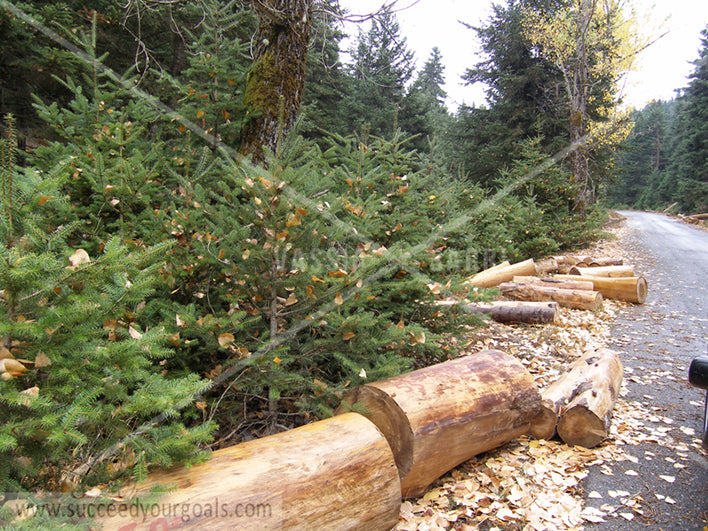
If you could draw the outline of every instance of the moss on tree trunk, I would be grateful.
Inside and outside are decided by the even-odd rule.
[[[252,0],[252,4],[260,18],[255,49],[254,61],[248,76],[244,98],[249,117],[242,136],[241,151],[244,155],[251,155],[255,163],[264,161],[264,148],[277,153],[281,139],[291,130],[298,114],[303,94],[308,47],[311,35],[312,21],[312,0]]]

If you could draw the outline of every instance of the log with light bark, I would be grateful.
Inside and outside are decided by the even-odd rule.
[[[529,259],[519,263],[503,266],[499,265],[476,274],[463,282],[463,284],[471,285],[483,288],[487,288],[496,286],[504,282],[509,282],[515,275],[536,275],[537,271],[533,259]]]
[[[562,440],[570,445],[578,445],[590,448],[594,447],[607,437],[614,407],[621,385],[623,373],[622,364],[617,353],[609,349],[602,348],[593,352],[587,353],[571,365],[568,371],[542,392],[542,409],[531,428],[531,434],[536,438],[550,439],[557,431]]]
[[[431,483],[454,467],[478,454],[498,447],[528,432],[532,421],[537,417],[540,406],[540,395],[532,376],[517,359],[500,351],[488,350],[391,378],[361,386],[345,396],[340,412],[350,407],[360,408],[379,428],[391,444],[401,478],[402,493],[405,498],[422,495]]]
[[[692,218],[696,220],[704,220],[708,219],[708,213],[702,213],[698,214],[694,214],[687,217]]]
[[[599,292],[586,290],[557,288],[531,284],[508,283],[504,283],[498,286],[504,295],[517,300],[528,301],[554,301],[565,307],[576,309],[591,310],[598,310],[602,305],[602,296]]]
[[[544,275],[557,272],[559,268],[559,263],[555,258],[551,257],[535,262],[536,266],[537,274]]]
[[[622,266],[587,267],[578,267],[580,266],[571,267],[569,273],[571,275],[589,276],[604,277],[609,277],[613,278],[618,277],[634,277],[634,270],[632,266],[620,265]]]
[[[530,284],[565,289],[575,289],[592,291],[594,288],[592,282],[584,280],[568,279],[561,279],[557,277],[543,277],[543,278],[531,276],[515,276],[512,280],[513,283],[526,284]]]
[[[583,276],[581,280],[592,282],[594,289],[600,292],[605,298],[630,302],[637,304],[645,304],[648,293],[648,284],[644,277],[605,277]],[[579,278],[575,275],[557,275],[552,278],[561,279],[570,279]]]
[[[399,474],[389,444],[375,425],[358,413],[348,413],[281,433],[246,442],[214,452],[209,461],[191,467],[150,474],[146,482],[123,489],[132,499],[136,493],[148,514],[131,512],[128,500],[110,513],[113,517],[102,520],[103,529],[224,529],[299,529],[305,531],[317,529],[360,529],[389,530],[398,522],[401,498]],[[158,497],[146,498],[149,489],[157,485],[171,486],[177,489]],[[167,515],[163,508],[175,508]],[[150,510],[155,506],[163,509],[156,512]]]
[[[535,302],[513,301],[497,301],[485,303],[470,303],[463,306],[465,310],[471,313],[476,313],[488,315],[495,321],[502,323],[548,324],[554,322],[556,317],[558,304],[554,302]]]

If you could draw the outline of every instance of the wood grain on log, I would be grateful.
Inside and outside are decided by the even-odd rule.
[[[627,266],[623,265],[621,266],[587,267],[581,267],[577,266],[570,268],[570,274],[573,275],[607,277],[634,277],[634,270],[632,266]]]
[[[487,350],[409,373],[358,387],[345,397],[342,411],[356,403],[364,407],[366,415],[379,427],[391,444],[401,476],[401,489],[404,497],[420,496],[432,482],[454,467],[478,454],[495,448],[528,432],[539,411],[540,396],[533,378],[518,360],[500,351]]]
[[[645,304],[648,294],[648,284],[644,277],[597,277],[585,275],[581,279],[592,283],[595,290],[600,292],[605,298],[630,302],[638,304]],[[552,278],[569,280],[568,279],[578,278],[577,275],[557,275]]]
[[[206,530],[263,529],[299,529],[305,531],[317,529],[360,529],[389,530],[397,523],[400,509],[400,479],[389,444],[375,425],[358,413],[348,413],[274,435],[246,442],[214,452],[209,461],[190,467],[149,474],[148,481],[137,486],[142,500],[152,486],[169,485],[177,489],[145,504],[148,518],[143,520],[143,512],[132,520],[130,511],[102,521],[104,529],[118,529],[136,524],[132,529],[202,529]],[[174,508],[172,516],[159,511],[151,514],[152,502],[159,508]]]
[[[562,306],[575,309],[596,310],[602,306],[602,295],[598,292],[594,291],[566,289],[555,288],[530,284],[504,283],[499,286],[503,294],[516,300],[533,301],[553,301],[557,302]]]
[[[487,288],[496,286],[504,282],[508,282],[516,275],[537,275],[537,270],[533,258],[519,263],[503,266],[499,265],[481,272],[464,281],[463,284],[471,285],[483,288]]]
[[[538,438],[550,439],[557,429],[559,436],[568,444],[592,448],[607,437],[613,410],[620,389],[623,372],[622,364],[616,352],[603,348],[584,355],[570,366],[568,371],[541,393],[543,408],[531,429],[531,434]]]
[[[543,278],[531,276],[515,276],[512,280],[513,283],[526,284],[531,284],[564,289],[576,289],[592,291],[594,290],[593,283],[587,280],[563,279],[556,277],[545,277]]]

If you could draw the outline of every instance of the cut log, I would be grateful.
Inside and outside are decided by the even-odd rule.
[[[558,304],[554,302],[533,302],[511,301],[498,301],[489,303],[472,303],[464,305],[464,309],[472,313],[477,313],[489,315],[493,320],[502,323],[548,324],[554,322],[556,317]]]
[[[542,409],[531,428],[531,434],[536,438],[550,439],[557,431],[562,440],[570,445],[578,445],[590,448],[594,447],[607,437],[613,410],[621,385],[623,369],[619,356],[612,350],[603,348],[585,355],[572,364],[567,372],[542,392]]]
[[[454,467],[478,454],[498,447],[528,432],[539,411],[540,395],[532,376],[517,359],[499,351],[487,350],[409,373],[358,387],[345,397],[340,412],[357,403],[365,410],[364,414],[376,424],[390,442],[399,469],[403,498],[420,496],[431,483]]]
[[[472,277],[462,283],[483,288],[487,288],[496,286],[504,282],[508,282],[516,275],[537,275],[537,270],[533,258],[525,261],[509,265],[503,267],[500,265],[495,267],[478,273]]]
[[[623,366],[617,353],[608,349],[600,349],[593,354],[583,357],[578,364],[574,366],[575,374],[567,383],[572,389],[572,398],[562,410],[557,427],[558,436],[568,445],[577,445],[589,448],[596,446],[608,436],[614,406],[620,390],[623,374]]]
[[[544,275],[557,272],[559,268],[559,264],[557,260],[551,257],[536,262],[536,266],[537,274]]]
[[[617,258],[604,257],[602,258],[594,258],[590,261],[588,265],[592,268],[596,267],[613,266],[619,266],[623,265],[623,259]]]
[[[573,289],[563,289],[530,284],[504,283],[498,286],[504,295],[517,300],[530,301],[553,301],[557,302],[562,306],[575,309],[596,310],[602,306],[602,295],[596,291],[592,291]]]
[[[592,291],[594,289],[593,284],[591,281],[571,279],[561,279],[557,277],[546,277],[542,278],[531,276],[515,276],[512,280],[513,283],[526,284],[530,284],[565,289],[575,289]]]
[[[605,298],[630,302],[643,305],[646,301],[648,293],[648,284],[644,277],[603,277],[583,276],[582,280],[592,282],[595,290],[600,292]],[[575,275],[557,275],[552,278],[563,279],[568,279],[579,278]]]
[[[708,213],[703,213],[699,214],[694,214],[687,217],[689,217],[698,220],[704,220],[708,219]]]
[[[210,460],[187,469],[183,468],[150,474],[147,482],[139,484],[137,491],[147,513],[130,511],[130,501],[106,513],[113,516],[102,521],[104,529],[264,529],[363,529],[388,530],[397,524],[400,508],[400,479],[389,444],[373,423],[357,413],[348,413],[278,434],[247,442],[214,452]],[[171,485],[177,489],[159,497],[145,498],[149,488],[157,485]],[[172,514],[165,513],[164,508],[173,508]],[[152,506],[163,510],[151,511]]]
[[[570,269],[570,274],[573,275],[607,277],[634,277],[634,271],[632,266],[623,266],[586,267],[581,267],[575,266]]]

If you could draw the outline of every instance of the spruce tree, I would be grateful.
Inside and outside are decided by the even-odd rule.
[[[70,176],[71,162],[67,159],[48,172],[16,166],[12,119],[8,119],[9,133],[2,142],[0,228],[0,281],[2,285],[0,331],[3,373],[0,395],[3,404],[0,434],[0,481],[5,492],[33,489],[61,490],[61,483],[89,485],[128,472],[143,478],[148,466],[172,464],[194,456],[196,444],[206,442],[213,427],[209,422],[189,429],[183,423],[185,409],[193,409],[192,397],[205,390],[208,384],[197,375],[179,376],[164,373],[163,365],[172,354],[164,328],[150,326],[144,317],[159,279],[158,270],[171,243],[152,246],[126,245],[118,238],[110,238],[99,252],[89,253],[83,248],[69,246],[70,236],[80,222],[72,214],[70,202],[60,188]]]
[[[390,137],[398,127],[400,110],[406,91],[406,86],[413,73],[413,52],[409,50],[405,37],[401,35],[400,27],[395,14],[389,6],[383,9],[380,15],[373,20],[370,29],[366,32],[360,31],[352,56],[350,91],[345,104],[349,118],[349,132],[360,131],[363,125],[373,135]]]
[[[682,96],[678,119],[680,125],[677,131],[677,144],[672,158],[670,170],[676,187],[673,199],[680,202],[682,210],[691,213],[708,211],[708,27],[702,33],[702,41],[698,59],[694,62],[695,68],[690,77],[691,81]]]

